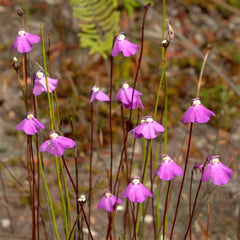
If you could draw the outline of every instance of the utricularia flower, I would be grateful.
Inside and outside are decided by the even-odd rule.
[[[121,204],[122,204],[122,200],[118,198],[112,194],[110,194],[112,193],[108,191],[104,193],[104,195],[98,204],[97,208],[100,209],[104,208],[109,212],[113,212],[115,208],[116,205]]]
[[[34,116],[33,113],[28,113],[26,118],[21,122],[17,125],[16,129],[20,131],[21,130],[22,130],[28,135],[33,135],[39,132],[39,128],[43,129],[45,128],[43,124],[38,121]]]
[[[71,139],[66,137],[60,136],[54,131],[53,131],[49,133],[49,137],[50,139],[45,141],[40,147],[40,152],[49,152],[47,153],[52,154],[57,157],[58,157],[62,156],[67,148],[71,148],[75,147],[76,143]]]
[[[181,176],[183,175],[183,171],[181,167],[180,167],[174,162],[169,154],[164,154],[163,157],[163,159],[157,172],[157,174],[161,180],[166,181],[172,180],[175,176]]]
[[[133,177],[131,180],[131,182],[124,191],[121,196],[123,198],[127,198],[132,202],[136,202],[141,203],[147,199],[147,197],[151,197],[153,196],[151,192],[140,182],[140,177]]]
[[[92,89],[91,97],[90,99],[90,103],[92,103],[95,99],[99,101],[108,101],[111,99],[103,92],[102,92],[95,84]]]
[[[210,119],[210,115],[215,116],[215,113],[208,109],[204,106],[201,103],[200,98],[194,98],[192,101],[192,106],[189,107],[182,117],[182,122],[186,124],[191,122],[192,123],[207,123]]]
[[[204,169],[202,175],[202,181],[205,182],[210,181],[208,180],[212,179],[214,184],[217,185],[222,185],[227,184],[230,180],[232,176],[233,172],[232,170],[220,162],[219,157],[219,155],[213,156],[214,155],[209,155],[207,159],[208,163],[208,164]]]
[[[134,44],[127,40],[125,35],[123,34],[125,33],[121,33],[114,37],[113,44],[113,46],[111,54],[113,57],[117,56],[121,51],[124,57],[130,57],[131,55],[135,55],[138,49],[138,45]]]
[[[164,127],[160,124],[153,120],[154,119],[150,116],[147,116],[143,118],[142,117],[141,121],[140,125],[139,125],[129,132],[129,133],[133,133],[135,138],[141,138],[143,137],[147,139],[153,139],[157,137],[159,132],[164,132]]]
[[[36,35],[31,34],[24,31],[26,30],[22,29],[19,29],[18,34],[15,39],[11,47],[11,49],[17,48],[17,51],[21,53],[26,53],[31,51],[32,49],[32,45],[38,43],[40,41],[40,37]]]
[[[136,109],[138,106],[144,109],[144,107],[140,98],[142,95],[142,93],[138,91],[137,90],[130,87],[129,86],[127,82],[123,83],[121,88],[119,90],[115,98],[115,102],[116,101],[120,100],[122,104],[123,104],[125,108],[130,109]],[[133,96],[133,92],[134,92],[134,96]],[[132,96],[133,98],[132,100]]]
[[[39,70],[33,76],[34,81],[33,94],[35,95],[39,95],[43,92],[47,92],[46,79],[44,74]],[[49,91],[50,93],[54,91],[56,88],[57,87],[58,79],[53,79],[49,77],[48,78],[48,83]]]

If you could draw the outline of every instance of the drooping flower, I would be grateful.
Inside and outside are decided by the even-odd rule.
[[[205,182],[210,181],[208,180],[212,179],[214,184],[217,185],[222,185],[227,184],[230,180],[232,176],[233,172],[232,170],[220,162],[219,157],[219,155],[214,155],[216,156],[210,155],[207,157],[208,164],[203,171],[202,176],[202,181]]]
[[[17,125],[16,129],[20,131],[21,130],[22,130],[28,135],[33,135],[37,133],[38,133],[39,128],[44,129],[45,129],[44,125],[37,120],[32,113],[28,113],[26,118],[21,122]]]
[[[210,120],[210,116],[216,116],[215,113],[208,109],[204,106],[201,103],[200,98],[194,98],[192,101],[192,106],[189,107],[182,117],[182,122],[186,124],[191,122],[194,123],[206,123]]]
[[[114,57],[116,57],[121,51],[123,55],[125,57],[130,57],[131,55],[135,55],[137,51],[139,46],[135,44],[134,44],[127,40],[125,35],[123,34],[125,33],[121,33],[114,37],[113,44],[113,46],[111,54]]]
[[[196,162],[195,161],[193,168],[193,169],[197,174],[198,170],[201,174],[202,173],[203,167],[204,165],[200,163]]]
[[[95,99],[99,101],[110,101],[110,98],[95,85],[94,85],[92,89],[92,95],[91,93],[90,103],[92,103]]]
[[[137,90],[130,87],[129,86],[127,82],[126,82],[122,84],[122,86],[118,92],[115,98],[115,102],[116,101],[120,100],[123,105],[124,103],[125,108],[130,109],[136,109],[139,105],[143,110],[144,108],[144,107],[140,98],[142,95],[142,93],[138,91]],[[132,102],[133,89],[134,91],[133,101]]]
[[[39,95],[43,92],[47,92],[46,79],[44,74],[39,70],[33,75],[34,81],[33,94],[35,95]],[[49,77],[48,78],[49,93],[53,92],[56,88],[58,83],[58,79],[53,79]]]
[[[58,157],[62,156],[67,148],[71,148],[75,147],[76,143],[71,139],[66,137],[60,136],[54,131],[53,131],[49,133],[49,138],[51,139],[44,141],[40,147],[40,152],[49,152],[47,153],[52,154],[57,157]]]
[[[181,176],[183,175],[183,171],[182,168],[177,165],[172,159],[169,154],[164,154],[163,156],[163,160],[160,165],[159,170],[158,168],[157,174],[161,180],[162,179],[164,181],[168,181],[173,179],[176,176]]]
[[[142,118],[140,125],[139,125],[129,132],[129,133],[133,133],[135,138],[139,138],[143,137],[147,139],[153,139],[157,137],[158,136],[158,132],[164,132],[164,127],[160,124],[153,120],[154,119],[150,116],[146,116],[148,117]]]
[[[32,49],[32,45],[38,43],[40,41],[40,37],[36,35],[31,34],[24,31],[26,30],[22,29],[19,29],[18,34],[15,39],[11,47],[11,49],[17,48],[17,51],[20,53],[26,53],[31,51]]]
[[[104,193],[104,195],[98,204],[97,208],[100,209],[104,208],[109,212],[113,212],[115,207],[115,205],[120,204],[122,204],[122,200],[118,198],[112,194],[110,194],[112,193],[108,191]]]
[[[140,182],[140,177],[133,177],[131,180],[131,182],[124,191],[121,196],[123,198],[127,198],[132,202],[136,202],[141,203],[147,199],[147,197],[151,197],[153,196],[151,192]]]

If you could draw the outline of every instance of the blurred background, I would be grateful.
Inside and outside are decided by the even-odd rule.
[[[156,94],[161,74],[162,6],[162,1],[120,0],[75,0],[71,1],[55,0],[36,1],[0,0],[0,17],[1,21],[0,36],[0,163],[0,239],[30,239],[31,233],[30,214],[26,165],[24,157],[25,150],[25,135],[16,131],[16,126],[26,115],[15,72],[11,66],[13,57],[21,58],[20,54],[10,49],[18,30],[22,27],[20,17],[16,14],[19,7],[25,10],[25,30],[33,34],[40,35],[40,25],[43,25],[46,47],[51,57],[51,75],[60,80],[57,90],[64,134],[76,137],[78,144],[78,159],[83,193],[87,188],[87,181],[83,178],[88,171],[90,124],[90,113],[89,100],[92,86],[96,83],[106,92],[108,92],[109,76],[109,57],[113,36],[124,31],[129,41],[140,44],[141,38],[141,28],[144,3],[151,2],[152,6],[147,15],[146,22],[143,59],[137,88],[143,93],[142,100],[145,106],[144,115],[153,115]],[[183,165],[186,148],[184,143],[188,128],[181,123],[181,116],[191,103],[191,99],[195,97],[197,84],[206,47],[211,45],[212,49],[205,67],[200,95],[203,104],[216,113],[217,117],[204,126],[196,125],[193,134],[193,142],[190,159],[191,163],[204,160],[208,154],[213,152],[221,155],[223,163],[234,169],[234,176],[228,185],[212,189],[207,185],[202,193],[209,193],[209,189],[213,191],[211,196],[210,239],[216,240],[239,239],[239,208],[240,192],[239,176],[240,106],[240,76],[239,72],[240,56],[240,2],[236,0],[169,0],[166,4],[166,18],[170,20],[176,36],[167,50],[166,61],[167,76],[169,80],[169,148],[173,151],[172,155],[177,157],[179,163]],[[132,86],[137,64],[137,57],[125,59],[120,56],[114,59],[114,82],[113,97],[121,85],[125,80]],[[101,152],[103,159],[109,155],[106,117],[108,113],[108,105],[96,105],[96,125],[95,136],[97,153],[100,146],[105,150]],[[207,199],[202,196],[201,207],[193,228],[193,239],[206,239],[206,223]],[[34,45],[31,55],[31,73],[37,71],[42,64],[41,44]],[[95,209],[98,199],[96,196],[92,222],[97,235],[96,239],[101,239],[104,234],[100,213]],[[40,118],[48,130],[48,112],[46,95],[41,95],[38,99]],[[120,107],[116,104],[113,109],[114,119],[114,142],[120,145]],[[48,177],[53,192],[55,177],[50,157],[45,163],[49,168]],[[163,92],[160,101],[158,121],[161,122],[164,101]],[[104,180],[98,179],[97,197],[104,189]],[[95,174],[101,173],[101,161],[95,156],[96,165]],[[69,153],[69,165],[74,167],[71,153]],[[141,148],[136,156],[137,161],[141,161]],[[187,204],[187,188],[182,205]],[[184,212],[178,217],[184,223]],[[74,134],[72,134],[71,121],[73,118]],[[47,131],[43,135],[43,140],[47,135]],[[177,230],[181,234],[181,225]],[[28,83],[31,85],[31,76]],[[167,23],[165,34],[168,30]]]

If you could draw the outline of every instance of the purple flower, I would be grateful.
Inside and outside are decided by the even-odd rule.
[[[205,182],[209,181],[212,178],[214,184],[217,185],[222,185],[227,184],[230,180],[232,176],[233,172],[232,170],[223,164],[219,161],[219,156],[217,155],[215,156],[209,155],[207,159],[208,160],[208,164],[205,168],[202,175],[202,181]]]
[[[40,41],[40,37],[36,35],[31,34],[26,32],[25,31],[24,29],[20,29],[18,32],[18,34],[15,39],[11,47],[11,49],[17,48],[17,51],[21,53],[26,53],[31,51],[32,49],[32,45],[38,43]]]
[[[158,136],[158,132],[164,132],[164,127],[160,124],[153,120],[154,119],[150,116],[146,116],[148,117],[142,118],[140,125],[139,125],[129,132],[129,133],[133,133],[135,138],[139,138],[143,137],[147,139],[153,139],[157,137]]]
[[[163,156],[163,160],[157,172],[158,177],[164,181],[168,181],[173,179],[176,176],[181,176],[183,175],[183,171],[172,159],[169,154],[164,154]]]
[[[140,182],[139,177],[133,177],[131,180],[131,182],[124,191],[121,196],[122,198],[126,198],[126,197],[132,202],[136,202],[141,203],[146,200],[148,196],[151,197],[153,196],[151,192],[142,184]]]
[[[35,95],[39,95],[43,92],[47,92],[46,79],[44,74],[40,71],[38,71],[33,75],[34,81],[33,94]],[[49,92],[51,93],[52,92],[56,89],[58,81],[58,79],[53,79],[48,77]]]
[[[95,84],[92,89],[91,100],[90,98],[90,103],[92,103],[95,99],[99,101],[109,101],[110,99],[105,93],[100,90],[99,89]]]
[[[185,123],[185,124],[190,122],[195,123],[195,122],[200,123],[207,123],[210,119],[210,115],[215,116],[215,113],[205,107],[201,104],[200,98],[194,98],[192,101],[192,106],[189,107],[182,117],[182,122]]]
[[[135,55],[138,49],[138,45],[132,43],[128,41],[123,33],[118,34],[120,35],[115,36],[113,42],[113,46],[111,54],[114,58],[115,57],[121,52],[122,52],[123,56],[128,57],[132,56],[130,55]]]
[[[40,147],[40,152],[48,152],[49,154],[53,154],[54,156],[59,157],[63,155],[65,150],[68,148],[72,148],[77,144],[71,139],[66,137],[60,136],[54,131],[53,131],[49,133],[49,135],[50,139],[45,141]]]
[[[193,168],[193,169],[197,174],[198,169],[200,173],[202,173],[203,167],[204,165],[200,163],[196,162],[195,161]]]
[[[122,86],[118,92],[115,98],[115,102],[116,101],[120,100],[123,105],[124,103],[125,108],[130,109],[132,105],[132,109],[136,109],[139,105],[143,110],[144,108],[144,107],[141,101],[140,96],[142,96],[142,93],[141,93],[135,89],[135,90],[128,85],[126,81],[125,83],[122,84]],[[132,99],[133,91],[134,90],[133,102],[132,104]]]
[[[46,128],[44,126],[44,125],[37,120],[32,113],[28,113],[26,119],[25,119],[20,123],[17,125],[16,129],[20,131],[21,130],[22,130],[28,135],[33,135],[37,133],[40,127],[42,129]]]
[[[97,208],[100,209],[104,208],[109,212],[113,212],[116,204],[122,204],[122,200],[113,195],[108,191],[104,193],[104,195],[98,204]]]

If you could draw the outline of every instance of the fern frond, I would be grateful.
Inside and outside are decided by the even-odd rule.
[[[113,37],[119,32],[119,22],[120,14],[116,9],[118,5],[118,0],[71,0],[70,4],[71,4],[73,8],[73,12],[74,16],[80,20],[80,31],[79,35],[80,39],[80,46],[84,48],[90,48],[90,54],[100,53],[105,59],[111,50]]]

